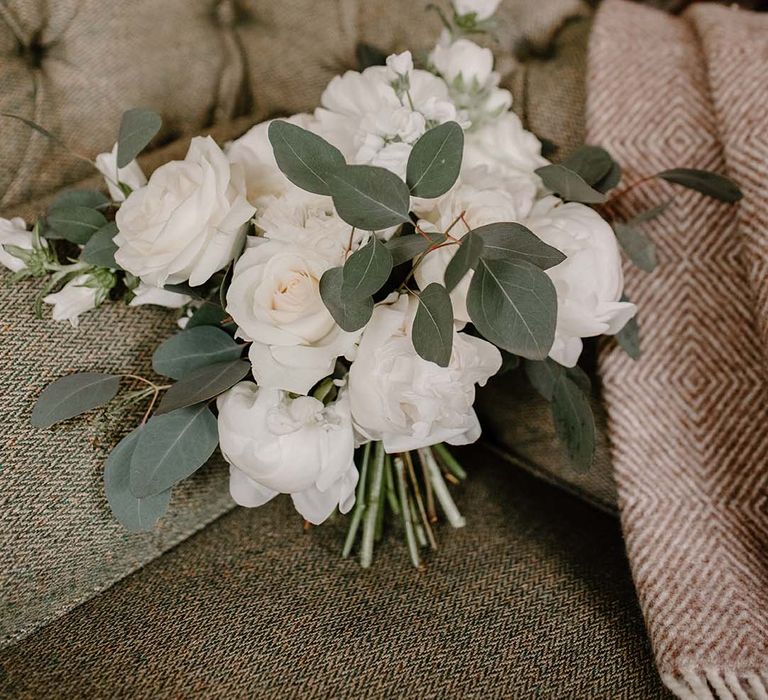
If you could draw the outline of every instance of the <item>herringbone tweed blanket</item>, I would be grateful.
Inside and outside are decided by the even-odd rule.
[[[618,202],[627,216],[674,195],[674,205],[646,228],[658,247],[660,266],[650,275],[627,267],[627,294],[640,305],[643,355],[637,363],[614,349],[606,348],[601,363],[623,527],[636,585],[661,676],[668,687],[682,698],[768,698],[768,197],[768,15],[708,4],[695,5],[677,19],[625,0],[607,0],[597,14],[590,49],[587,118],[589,142],[603,144],[625,167],[625,182],[631,183],[669,167],[684,166],[725,172],[740,184],[745,196],[736,208],[653,181],[633,189]]]

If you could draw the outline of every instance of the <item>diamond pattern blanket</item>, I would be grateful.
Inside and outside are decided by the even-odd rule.
[[[639,305],[643,355],[636,363],[615,348],[605,348],[601,365],[623,527],[633,574],[660,673],[666,685],[681,698],[768,698],[768,197],[768,15],[718,5],[696,4],[678,18],[623,0],[606,0],[597,14],[589,51],[588,142],[604,145],[623,166],[626,184],[671,167],[702,168],[726,173],[740,184],[745,198],[735,207],[653,180],[631,189],[617,203],[627,217],[674,195],[674,204],[645,228],[657,246],[660,264],[651,275],[627,267],[627,293]]]

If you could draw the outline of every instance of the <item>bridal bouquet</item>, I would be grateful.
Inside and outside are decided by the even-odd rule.
[[[368,566],[385,525],[400,522],[414,566],[422,564],[422,547],[435,547],[438,510],[455,528],[465,525],[448,487],[467,475],[446,446],[476,442],[481,431],[473,406],[476,387],[521,362],[530,381],[551,403],[555,427],[575,468],[588,469],[595,449],[589,378],[577,367],[584,337],[615,335],[631,355],[639,353],[635,306],[624,297],[620,248],[647,272],[656,264],[653,247],[637,227],[661,207],[620,222],[611,214],[620,195],[621,168],[602,147],[584,146],[557,166],[542,157],[540,140],[524,129],[493,69],[493,54],[467,37],[491,30],[498,0],[458,0],[442,15],[446,31],[418,69],[407,50],[361,72],[348,72],[331,80],[315,112],[259,124],[223,149],[209,137],[194,137],[184,160],[165,163],[147,179],[135,159],[161,127],[159,115],[139,108],[124,114],[115,148],[94,160],[109,192],[65,191],[31,229],[20,219],[0,220],[0,261],[20,278],[38,277],[45,281],[36,306],[51,305],[53,318],[77,326],[80,315],[108,301],[180,308],[179,332],[161,342],[152,359],[155,378],[87,372],[62,377],[42,392],[32,412],[32,425],[43,429],[109,402],[148,402],[143,420],[114,447],[105,466],[106,496],[116,517],[131,531],[150,529],[167,508],[173,486],[203,466],[218,446],[230,467],[230,491],[235,502],[252,508],[287,493],[304,520],[319,525],[336,511],[352,514],[344,554],[358,546],[362,565]],[[679,168],[655,176],[728,201],[740,197],[733,183],[712,173]]]

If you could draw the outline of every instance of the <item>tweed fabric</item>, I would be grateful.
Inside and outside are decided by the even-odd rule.
[[[668,697],[654,669],[632,585],[617,521],[519,470],[512,470],[478,445],[458,453],[473,477],[453,492],[469,526],[457,532],[442,524],[438,529],[440,547],[421,574],[410,567],[399,530],[391,531],[376,549],[373,569],[363,571],[356,561],[339,559],[346,519],[338,519],[302,536],[302,522],[284,496],[256,510],[237,508],[178,547],[59,620],[0,653],[0,696],[7,698],[317,698],[620,698],[643,700]]]
[[[635,189],[619,201],[624,214],[632,214],[675,193],[675,205],[647,227],[658,247],[661,264],[652,276],[627,268],[627,291],[641,308],[644,355],[636,364],[617,351],[606,351],[601,362],[623,527],[635,581],[662,678],[681,698],[768,698],[768,458],[766,356],[766,225],[768,210],[764,192],[768,166],[766,107],[768,103],[768,16],[704,4],[676,19],[622,0],[608,0],[597,14],[590,53],[590,88],[587,113],[590,141],[604,144],[626,169],[628,182],[677,165],[727,172],[744,188],[745,199],[737,208],[655,182]]]

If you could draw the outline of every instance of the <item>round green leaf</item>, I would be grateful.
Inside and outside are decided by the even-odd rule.
[[[107,224],[107,220],[101,212],[95,209],[81,206],[62,206],[51,210],[46,218],[49,229],[45,232],[47,237],[53,239],[61,238],[80,245],[86,244],[93,235]]]
[[[482,257],[488,260],[497,259],[512,259],[526,261],[542,269],[547,269],[560,263],[566,259],[565,255],[555,248],[545,243],[531,231],[520,224],[512,222],[501,222],[484,225],[472,231],[483,239],[483,248]]]
[[[402,264],[411,260],[431,247],[438,245],[446,240],[443,233],[434,233],[428,233],[424,236],[416,233],[395,237],[389,240],[385,245],[392,255],[393,263],[393,267]]]
[[[449,294],[445,287],[436,283],[430,283],[417,297],[419,304],[415,315],[411,333],[413,345],[417,353],[425,360],[433,362],[442,367],[448,367],[451,357],[454,327],[453,310]]]
[[[167,390],[155,413],[157,415],[170,412],[177,409],[203,402],[215,397],[229,389],[246,376],[251,368],[249,363],[243,360],[236,360],[200,367],[188,373],[182,379]]]
[[[370,242],[352,254],[344,264],[343,272],[342,295],[358,298],[371,296],[385,284],[392,270],[393,264],[391,253],[379,239],[374,236]]]
[[[565,368],[550,358],[546,358],[539,361],[530,360],[526,360],[524,364],[524,369],[527,377],[534,389],[544,398],[548,401],[552,401],[556,384],[565,376]]]
[[[439,197],[451,188],[458,177],[463,156],[464,136],[462,128],[455,122],[450,121],[433,128],[422,135],[414,145],[408,160],[407,167],[406,181],[413,196],[428,198]]]
[[[585,203],[601,203],[605,201],[605,195],[592,187],[578,174],[561,165],[548,165],[539,168],[535,171],[541,178],[546,187],[561,196],[564,200]]]
[[[323,195],[330,195],[327,179],[329,173],[345,166],[345,160],[341,152],[336,148],[319,136],[294,124],[285,121],[275,120],[269,124],[268,135],[278,167],[292,183],[304,190]]]
[[[557,315],[557,299],[554,286],[548,276],[539,268],[526,261],[518,260],[486,260],[481,257],[470,284],[467,302],[469,315],[478,331],[489,341],[513,354],[530,359],[546,359],[553,342]]]
[[[660,172],[655,176],[701,193],[724,202],[733,203],[740,200],[743,195],[737,184],[731,179],[713,172],[703,170],[684,168],[677,168]]]
[[[150,531],[166,510],[170,501],[171,489],[143,498],[136,498],[129,488],[131,460],[143,425],[130,433],[114,448],[107,459],[104,474],[105,491],[110,508],[118,521],[130,532]]]
[[[409,222],[410,194],[408,187],[397,175],[383,168],[364,165],[354,165],[342,168],[328,175],[328,183],[336,211],[345,222],[360,229],[374,231]]]
[[[638,360],[641,356],[641,341],[639,324],[637,315],[634,315],[614,337],[619,345],[627,354],[632,360]],[[622,296],[622,301],[630,301],[626,296]]]
[[[337,267],[326,271],[321,278],[319,288],[322,300],[336,322],[344,330],[350,332],[360,329],[367,323],[372,314],[374,303],[371,296],[360,298],[349,298],[342,294],[343,280],[343,268]]]
[[[454,255],[449,262],[446,268],[444,275],[445,286],[449,292],[455,288],[470,269],[474,268],[483,252],[484,246],[483,238],[470,230],[461,240]]]
[[[618,241],[627,256],[637,267],[646,272],[652,272],[657,264],[655,245],[640,231],[627,224],[619,223],[614,223],[613,228]]]
[[[613,158],[601,147],[589,145],[582,145],[560,164],[566,168],[580,175],[585,182],[593,187],[611,172],[614,164]]]
[[[53,201],[49,208],[50,210],[63,207],[83,207],[95,209],[104,209],[109,206],[110,201],[105,195],[98,191],[92,190],[67,190],[58,195]]]
[[[117,225],[113,222],[109,222],[95,233],[86,244],[81,254],[81,259],[90,264],[106,268],[121,269],[115,260],[114,255],[118,248],[113,239],[118,232]]]
[[[154,353],[152,363],[154,372],[175,379],[180,379],[193,370],[203,366],[238,359],[242,353],[243,345],[236,343],[224,330],[211,326],[200,326],[182,331],[163,342]]]
[[[223,324],[228,317],[227,312],[218,303],[210,302],[204,302],[194,312],[187,323],[186,329],[189,329],[200,326],[205,326],[226,327],[234,324]]]
[[[159,131],[162,125],[162,120],[159,114],[149,109],[134,108],[123,113],[118,137],[117,162],[118,169],[128,165],[149,143]]]
[[[554,387],[552,402],[552,411],[556,432],[568,455],[571,464],[575,471],[582,473],[589,470],[593,462],[595,450],[595,424],[589,398],[576,383],[567,377],[563,377]]]
[[[206,463],[218,444],[218,432],[216,418],[204,403],[195,406],[179,409],[166,414],[151,418],[141,431],[131,459],[129,486],[135,497],[144,498],[161,493],[189,476]]]
[[[54,382],[43,391],[37,400],[32,412],[31,423],[35,428],[47,428],[58,422],[66,420],[79,415],[110,401],[118,392],[120,376],[102,373],[89,372],[68,375]]]

